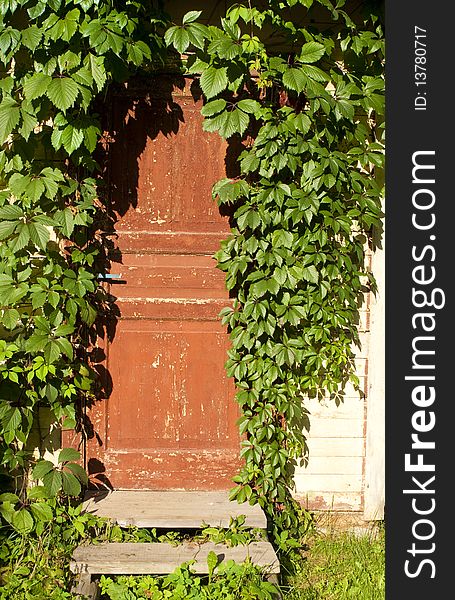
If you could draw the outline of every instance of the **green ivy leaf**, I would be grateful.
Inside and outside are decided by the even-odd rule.
[[[326,82],[330,80],[330,77],[323,71],[319,68],[313,65],[303,64],[305,65],[301,65],[300,69],[304,75],[313,80],[317,82]]]
[[[54,199],[57,194],[59,190],[59,184],[65,181],[61,173],[58,169],[52,169],[48,167],[41,171],[41,179],[45,187],[46,192],[46,196],[51,199]],[[55,221],[45,223],[44,220],[40,220],[45,224],[51,225],[55,225]]]
[[[288,88],[292,90],[296,91],[300,93],[304,90],[307,83],[307,78],[301,69],[295,68],[289,68],[284,72],[283,77],[283,84]]]
[[[50,340],[45,346],[43,351],[44,357],[47,363],[51,364],[57,361],[61,354],[61,349],[59,344],[55,340]]]
[[[34,523],[33,517],[27,509],[22,508],[12,514],[11,524],[17,531],[23,535],[29,533],[33,529]]]
[[[16,221],[22,218],[24,214],[22,208],[15,204],[8,204],[0,208],[0,220],[12,220]]]
[[[88,69],[92,76],[99,91],[103,90],[105,83],[106,85],[107,77],[104,62],[105,60],[103,56],[95,56],[92,54],[90,52],[84,60],[84,66]]]
[[[189,11],[184,15],[183,20],[182,19],[183,24],[192,23],[198,19],[202,13],[202,11]]]
[[[3,314],[1,319],[1,323],[7,330],[11,330],[15,329],[20,320],[20,316],[19,312],[15,309],[4,309]]]
[[[299,113],[301,114],[296,115],[293,122],[296,128],[303,133],[307,133],[310,129],[311,125],[311,121],[309,117],[303,113]]]
[[[76,463],[69,463],[65,465],[65,468],[71,471],[82,484],[87,485],[88,483],[88,476],[86,472],[81,465],[80,465]]]
[[[20,412],[17,407],[10,407],[5,413],[2,417],[1,421],[4,431],[13,431],[17,430],[20,426],[22,422],[22,417]]]
[[[29,112],[25,110],[23,106],[22,106],[21,110],[22,124],[19,130],[20,134],[27,142],[30,135],[35,128],[38,124],[38,120],[36,115]]]
[[[42,31],[35,25],[23,30],[21,33],[22,44],[32,51],[36,49],[42,38]]]
[[[221,58],[228,60],[232,60],[240,55],[242,51],[242,46],[235,40],[228,36],[217,38],[212,41],[209,46],[208,49],[209,54],[213,55],[217,55]]]
[[[47,460],[40,460],[36,465],[33,470],[33,475],[34,479],[38,480],[42,480],[45,475],[52,471],[54,467],[53,463]]]
[[[176,50],[180,53],[184,53],[190,45],[190,38],[188,33],[185,27],[174,26],[166,31],[165,36],[165,41],[168,46],[172,44]]]
[[[351,121],[354,119],[355,109],[351,102],[342,99],[337,101],[335,108],[335,112]]]
[[[48,499],[48,494],[45,489],[43,485],[37,485],[27,490],[27,497],[32,500],[35,499],[35,500],[42,499]]]
[[[191,57],[188,61],[188,73],[191,74],[200,74],[208,67],[208,63],[198,58]]]
[[[48,242],[50,238],[50,231],[45,225],[38,223],[32,222],[28,224],[29,233],[31,241],[40,249],[45,250]]]
[[[200,81],[200,84],[205,96],[209,99],[215,96],[224,90],[225,90],[228,84],[227,69],[226,67],[218,68],[212,67],[208,67],[202,74]]]
[[[231,137],[234,133],[238,133],[242,135],[246,130],[248,126],[250,118],[246,113],[236,108],[229,112],[223,113],[227,116],[224,121],[219,130],[219,133],[222,137],[227,138]]]
[[[8,502],[14,505],[19,502],[19,498],[16,494],[5,492],[7,493],[4,493],[0,494],[0,502]]]
[[[205,45],[205,41],[208,36],[207,26],[198,23],[194,23],[186,27],[190,41],[196,48],[203,50]]]
[[[73,360],[74,353],[73,351],[73,347],[71,343],[68,339],[62,337],[56,340],[62,352],[71,360]]]
[[[79,66],[81,62],[81,57],[80,53],[76,53],[71,51],[68,51],[58,56],[58,64],[61,72],[70,71]],[[72,78],[74,78],[74,74],[72,74]]]
[[[30,505],[31,511],[35,518],[40,521],[44,522],[48,522],[52,520],[54,515],[52,509],[48,504],[41,502],[35,502]]]
[[[24,248],[28,244],[30,237],[28,226],[26,223],[18,225],[16,231],[18,235],[16,239],[12,246],[12,251],[17,252]]]
[[[64,448],[60,451],[58,461],[60,463],[72,461],[79,461],[81,457],[80,452],[73,448]]]
[[[18,124],[20,119],[20,110],[19,105],[13,98],[6,96],[0,104],[0,145],[4,143],[7,138]]]
[[[222,99],[218,99],[209,102],[205,104],[201,110],[201,114],[205,117],[210,117],[221,112],[226,108],[227,102]]]
[[[311,63],[315,62],[321,58],[325,53],[325,47],[321,44],[315,41],[311,41],[304,44],[301,49],[299,56],[299,61],[306,63]]]
[[[74,474],[66,472],[62,472],[62,477],[63,491],[70,496],[78,496],[81,492],[81,485],[79,481]]]
[[[62,474],[57,470],[53,470],[44,475],[43,479],[43,484],[46,490],[51,497],[55,497],[62,488]]]
[[[55,216],[56,221],[60,224],[62,232],[66,237],[70,237],[73,231],[74,227],[74,216],[70,208],[66,207],[63,211],[59,211]]]
[[[41,198],[45,191],[45,187],[44,183],[40,177],[34,177],[30,179],[30,180],[24,192],[28,198],[35,202]]]
[[[12,76],[7,76],[0,79],[0,91],[1,89],[4,94],[11,94],[12,91],[15,83],[15,81]]]
[[[213,551],[210,551],[207,556],[207,560],[208,572],[209,578],[211,578],[214,571],[218,564],[218,558],[217,554]]]
[[[35,5],[31,7],[27,10],[28,14],[31,19],[35,19],[42,15],[44,12],[46,8],[46,2],[42,0],[39,0]]]
[[[129,44],[128,47],[128,60],[134,64],[134,65],[139,66],[141,65],[143,61],[144,55],[141,49],[135,44]]]
[[[100,135],[100,131],[98,127],[93,125],[84,129],[83,133],[84,137],[84,143],[89,152],[93,153],[97,146],[98,140],[98,136]]]
[[[74,80],[68,77],[62,77],[58,78],[54,78],[47,88],[46,95],[56,107],[65,112],[68,109],[73,106],[79,93],[79,86]]]
[[[309,265],[311,266],[305,267],[302,270],[302,277],[309,282],[317,284],[319,279],[319,274],[317,268],[313,265]]]
[[[11,221],[0,221],[0,240],[2,240],[6,239],[11,236],[14,231],[16,227],[16,223]]]
[[[85,86],[91,87],[94,80],[91,72],[85,67],[83,67],[74,73],[72,73],[72,77],[76,82]]]
[[[72,154],[74,151],[80,147],[84,140],[84,131],[80,129],[76,128],[71,125],[67,125],[67,126],[63,131],[61,138],[61,141],[64,147],[68,154]]]
[[[245,112],[250,114],[254,114],[258,112],[260,110],[261,106],[259,102],[255,100],[247,99],[246,100],[242,100],[238,102],[236,106],[241,110]]]
[[[56,400],[58,396],[58,391],[55,387],[50,384],[46,384],[45,391],[46,397],[51,403],[55,403]]]
[[[68,335],[74,332],[74,326],[67,324],[62,324],[58,326],[57,326],[54,332],[55,334],[56,335],[61,336]]]
[[[27,78],[25,82],[23,87],[25,98],[30,101],[35,99],[45,94],[52,80],[50,76],[44,73],[38,72],[39,73],[34,73],[31,77]]]

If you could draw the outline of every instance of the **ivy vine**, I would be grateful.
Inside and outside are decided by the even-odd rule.
[[[15,488],[26,507],[31,499],[23,476],[35,462],[28,442],[39,408],[49,409],[53,424],[65,423],[66,428],[81,427],[79,406],[93,396],[96,388],[96,374],[87,351],[90,331],[97,318],[111,308],[110,298],[96,279],[105,269],[105,251],[100,226],[105,210],[100,169],[94,154],[102,134],[95,103],[106,91],[110,83],[123,81],[141,66],[158,61],[164,54],[163,30],[166,22],[150,1],[122,2],[98,0],[8,0],[0,4],[0,61],[1,65],[0,140],[0,298],[1,320],[0,362],[0,463],[5,477],[12,474],[17,477]],[[62,493],[77,497],[86,481],[73,457],[67,468],[44,460],[37,464],[31,476],[44,482],[44,494],[53,497]],[[3,517],[23,532],[33,526],[32,512],[20,507],[23,517],[18,520],[15,499],[8,494],[1,505]]]
[[[212,192],[219,204],[230,208],[234,223],[230,237],[223,242],[216,258],[236,303],[221,313],[232,342],[227,363],[227,374],[235,378],[242,415],[240,425],[244,466],[236,478],[232,498],[261,504],[268,513],[277,545],[285,547],[283,531],[299,532],[300,508],[292,498],[293,470],[298,460],[307,455],[305,397],[328,395],[339,402],[348,380],[357,385],[354,357],[361,303],[375,282],[366,262],[366,247],[372,247],[373,228],[381,228],[381,189],[374,172],[383,166],[383,74],[384,46],[380,2],[363,3],[352,12],[345,0],[272,0],[231,5],[218,26],[204,24],[202,11],[190,11],[177,24],[147,1],[85,0],[4,0],[0,6],[1,101],[0,106],[0,303],[2,330],[0,345],[0,462],[7,473],[34,464],[27,443],[38,407],[49,407],[54,421],[77,427],[77,403],[94,393],[96,378],[87,350],[89,330],[98,316],[110,310],[110,300],[96,279],[105,266],[101,224],[104,210],[102,179],[95,156],[102,132],[96,111],[111,81],[122,82],[139,70],[150,71],[176,53],[181,71],[199,78],[204,97],[204,129],[241,142],[238,177],[217,181]],[[66,478],[58,478],[50,493],[78,493],[82,476],[65,465]]]
[[[241,453],[246,465],[234,479],[238,485],[230,495],[241,501],[259,502],[269,514],[277,542],[282,530],[298,531],[299,507],[292,499],[293,472],[296,462],[307,454],[305,397],[329,395],[339,403],[348,380],[358,387],[354,358],[354,346],[359,344],[359,311],[366,291],[375,285],[365,259],[367,245],[372,243],[372,228],[381,226],[381,189],[374,176],[374,169],[383,165],[381,118],[383,114],[383,42],[381,22],[374,12],[351,18],[343,8],[346,2],[292,0],[285,2],[269,1],[265,10],[248,4],[230,7],[219,28],[196,22],[202,13],[192,12],[166,31],[165,41],[180,53],[188,53],[187,72],[200,75],[200,85],[207,100],[203,109],[205,131],[217,131],[224,137],[241,136],[244,148],[239,157],[240,177],[219,181],[212,190],[220,205],[230,205],[236,226],[217,254],[219,268],[226,272],[226,282],[236,299],[234,307],[222,310],[223,322],[229,327],[232,344],[227,365],[228,375],[235,377],[241,409],[240,432],[245,435]],[[311,23],[313,15],[334,25],[323,32]],[[277,53],[271,43],[272,33],[288,51]]]

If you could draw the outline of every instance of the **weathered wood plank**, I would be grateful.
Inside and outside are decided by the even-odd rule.
[[[216,552],[219,562],[232,559],[239,564],[250,558],[252,563],[265,568],[269,574],[279,573],[280,569],[278,559],[273,548],[269,542],[252,542],[246,546],[230,547],[224,544],[206,543],[199,545],[193,542],[188,542],[175,546],[164,543],[105,543],[98,545],[79,546],[74,552],[71,567],[73,572],[93,574],[120,574],[127,575],[154,574],[158,575],[172,572],[183,563],[192,560],[197,561],[191,566],[194,571],[202,574],[208,572],[207,557],[210,551]]]
[[[228,527],[230,518],[245,514],[246,518],[245,525],[249,527],[266,529],[267,525],[265,514],[258,505],[252,506],[247,503],[241,504],[229,501],[227,492],[163,491],[128,491],[117,490],[110,492],[88,492],[83,503],[83,511],[99,516],[109,518],[122,526],[134,525],[140,527],[173,528],[177,529],[190,528],[199,528],[203,522],[216,527]]]
[[[91,575],[88,573],[80,573],[78,577],[75,585],[71,591],[76,597],[76,598],[92,600],[98,600],[100,594],[100,590],[98,586],[97,582],[91,580]]]

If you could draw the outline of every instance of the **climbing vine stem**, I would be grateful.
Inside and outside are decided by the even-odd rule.
[[[375,173],[383,166],[383,34],[379,3],[367,2],[353,8],[343,0],[272,0],[231,5],[217,26],[205,21],[202,11],[188,11],[178,23],[155,9],[153,1],[77,0],[5,0],[0,7],[1,102],[0,107],[0,243],[0,304],[3,324],[0,345],[0,379],[1,463],[6,471],[27,467],[32,459],[26,444],[39,406],[49,408],[53,421],[77,424],[77,401],[94,393],[95,374],[87,349],[86,331],[101,313],[109,311],[110,300],[96,279],[106,264],[99,217],[103,215],[102,178],[94,154],[103,132],[95,108],[112,81],[122,82],[135,73],[153,70],[175,53],[181,72],[198,77],[204,98],[204,130],[218,133],[238,148],[238,176],[217,181],[213,189],[214,199],[232,214],[233,229],[216,256],[235,303],[221,312],[232,341],[226,372],[236,380],[244,463],[230,495],[239,501],[259,502],[269,515],[277,546],[285,550],[299,534],[299,504],[292,500],[293,471],[298,461],[307,457],[305,397],[328,397],[339,403],[348,382],[358,387],[354,361],[360,309],[365,295],[375,284],[365,254],[372,245],[372,228],[381,228],[381,189]],[[57,468],[43,460],[35,468],[35,478],[46,478],[46,493],[77,495],[84,480],[71,453],[64,455]],[[2,511],[11,520],[11,506]]]

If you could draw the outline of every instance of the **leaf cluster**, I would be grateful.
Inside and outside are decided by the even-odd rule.
[[[172,573],[164,577],[145,576],[139,577],[120,576],[115,578],[102,576],[100,580],[101,591],[111,600],[118,600],[127,598],[131,600],[138,600],[153,597],[157,600],[212,599],[222,598],[228,600],[273,600],[278,592],[277,588],[269,582],[263,580],[261,569],[248,562],[238,564],[231,560],[220,563],[217,556],[214,552],[209,552],[207,559],[209,576],[207,578],[193,573],[192,562],[182,564]]]
[[[97,316],[108,310],[112,302],[97,278],[104,271],[106,259],[102,239],[97,233],[105,213],[100,166],[94,157],[102,135],[100,118],[95,107],[111,82],[120,82],[137,71],[161,60],[164,54],[163,28],[166,20],[148,1],[120,3],[103,0],[10,0],[0,3],[0,465],[5,473],[26,468],[31,459],[27,444],[38,410],[43,407],[50,409],[52,423],[57,424],[66,419],[66,428],[76,427],[78,406],[94,395],[96,376],[88,357],[89,333]],[[53,479],[53,486],[73,496],[79,483],[68,470],[56,471],[42,474],[46,480]]]

